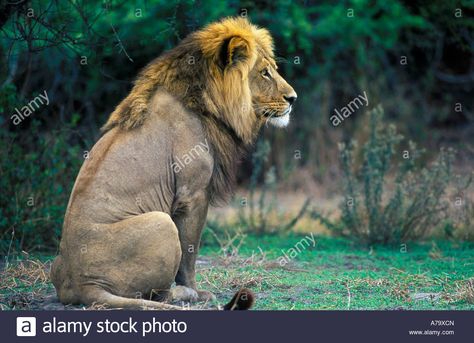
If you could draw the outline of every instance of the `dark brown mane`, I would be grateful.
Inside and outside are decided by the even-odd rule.
[[[211,205],[219,205],[227,202],[233,194],[233,191],[236,180],[236,173],[238,169],[238,165],[250,146],[242,143],[241,139],[236,135],[234,131],[211,115],[202,115],[202,122],[205,129],[207,138],[210,142],[212,149],[214,160],[214,170],[211,180],[210,199]]]

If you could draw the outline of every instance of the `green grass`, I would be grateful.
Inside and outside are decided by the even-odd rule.
[[[355,309],[363,310],[374,309],[465,309],[474,309],[474,247],[472,243],[432,242],[420,244],[410,243],[405,246],[389,248],[377,247],[368,249],[346,240],[328,237],[316,237],[316,245],[303,250],[283,269],[278,262],[284,252],[293,247],[303,236],[291,236],[285,237],[273,236],[257,237],[248,235],[235,256],[224,256],[222,249],[217,245],[208,244],[200,252],[215,262],[211,268],[201,270],[200,277],[202,287],[217,292],[226,289],[232,290],[241,285],[255,289],[257,296],[256,309],[283,309],[314,310]],[[421,293],[434,293],[424,297]]]
[[[474,244],[443,241],[435,241],[424,243],[408,243],[405,251],[404,247],[376,247],[369,249],[344,239],[315,236],[316,244],[303,250],[285,266],[280,265],[279,260],[283,255],[282,250],[287,251],[305,236],[299,235],[258,237],[250,235],[224,239],[218,234],[219,243],[209,231],[205,231],[197,269],[199,286],[215,293],[220,303],[226,302],[239,287],[248,287],[254,291],[257,298],[255,309],[286,310],[331,310],[338,309],[365,310],[388,309],[429,310],[474,310]],[[0,274],[0,306],[4,309],[37,309],[43,306],[42,297],[54,295],[54,289],[48,279],[46,270],[52,258],[43,256],[14,264]],[[423,298],[422,293],[434,294]]]

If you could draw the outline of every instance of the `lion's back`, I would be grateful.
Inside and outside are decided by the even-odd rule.
[[[113,222],[119,220],[133,212],[152,211],[156,210],[170,213],[173,200],[176,180],[185,178],[187,182],[208,182],[212,173],[212,161],[209,145],[199,118],[188,111],[175,98],[159,91],[150,105],[150,117],[142,126],[131,130],[123,130],[117,127],[105,133],[92,148],[79,173],[70,200],[68,213],[88,211],[90,220],[97,222]],[[188,157],[193,160],[188,163]],[[159,209],[155,204],[160,204]]]

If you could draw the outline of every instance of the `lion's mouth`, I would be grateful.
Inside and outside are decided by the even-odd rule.
[[[289,115],[291,113],[292,109],[292,105],[289,105],[287,109],[280,115],[282,116]]]
[[[290,105],[282,112],[275,112],[263,113],[266,118],[266,123],[270,123],[275,126],[278,127],[285,127],[289,124],[290,120],[290,114],[292,110],[292,106]]]
[[[285,116],[290,114],[292,110],[292,106],[290,105],[287,107],[282,111],[277,110],[273,109],[267,109],[263,111],[262,115],[268,119],[272,118]]]

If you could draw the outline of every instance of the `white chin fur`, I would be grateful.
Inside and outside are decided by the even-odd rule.
[[[290,115],[288,114],[284,114],[286,115],[275,117],[270,117],[268,121],[273,125],[280,128],[288,126],[288,125],[290,121]]]

